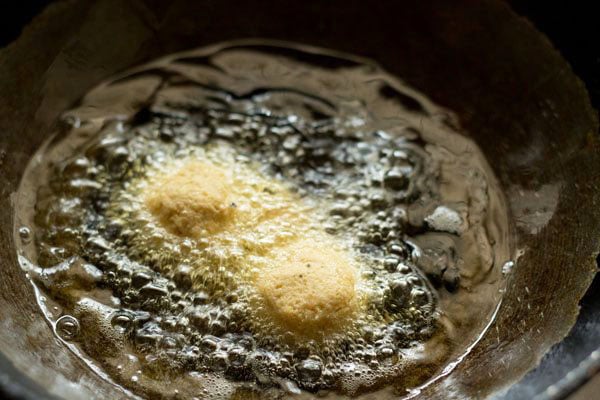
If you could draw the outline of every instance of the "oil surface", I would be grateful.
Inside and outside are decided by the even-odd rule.
[[[18,214],[21,263],[37,287],[50,299],[41,304],[58,337],[92,366],[129,391],[150,398],[280,398],[292,394],[310,397],[377,395],[398,398],[443,373],[476,341],[491,319],[501,297],[503,264],[509,259],[507,215],[498,186],[476,145],[456,131],[454,117],[366,60],[313,48],[262,44],[218,46],[174,55],[116,76],[90,91],[77,107],[65,113],[55,135],[34,158],[22,181]],[[310,240],[346,255],[357,274],[355,289],[361,304],[343,328],[328,330],[318,324],[298,334],[275,320],[259,288],[269,269],[284,263],[290,244]],[[168,185],[167,174],[190,166],[214,165],[225,172],[240,218],[226,229],[222,218],[209,229],[197,230],[195,224],[164,225],[147,198]]]

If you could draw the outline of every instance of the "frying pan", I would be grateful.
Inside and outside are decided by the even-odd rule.
[[[20,38],[0,52],[0,267],[0,385],[9,398],[37,399],[52,398],[80,399],[125,397],[114,385],[88,370],[79,359],[56,340],[36,304],[34,293],[16,259],[14,241],[13,196],[27,162],[51,130],[61,112],[73,105],[94,84],[118,71],[165,54],[232,39],[255,37],[288,40],[370,57],[439,104],[454,111],[460,119],[462,133],[478,143],[500,181],[508,201],[515,248],[522,250],[510,275],[506,294],[493,324],[454,370],[421,390],[417,398],[561,398],[593,372],[600,360],[600,299],[598,282],[588,290],[596,272],[595,258],[600,248],[600,151],[597,117],[584,86],[549,41],[501,1],[475,0],[364,3],[356,1],[301,2],[210,0],[199,1],[99,0],[94,2],[63,1],[51,5],[26,28]],[[578,321],[579,303],[587,290],[583,309]]]

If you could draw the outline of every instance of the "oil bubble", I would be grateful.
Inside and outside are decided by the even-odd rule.
[[[23,244],[27,244],[30,243],[32,238],[31,231],[28,227],[24,226],[20,227],[18,231],[20,239]]]
[[[118,332],[123,334],[131,331],[133,327],[133,318],[130,314],[122,312],[117,312],[112,316],[111,320],[111,324],[115,329]]]
[[[64,315],[57,320],[55,324],[55,331],[58,336],[62,339],[66,341],[70,341],[74,340],[78,337],[80,330],[80,326],[79,322],[75,317],[68,315]]]

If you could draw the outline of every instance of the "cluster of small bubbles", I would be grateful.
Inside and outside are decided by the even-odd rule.
[[[314,391],[336,387],[337,383],[362,371],[375,372],[400,361],[400,351],[415,341],[428,339],[435,329],[436,297],[427,279],[416,267],[412,244],[406,240],[407,230],[416,229],[407,216],[407,207],[417,199],[434,197],[434,175],[426,154],[414,137],[392,136],[381,130],[363,131],[348,121],[348,116],[321,114],[313,120],[275,110],[265,112],[267,105],[254,98],[234,100],[215,91],[228,108],[174,106],[146,110],[143,119],[124,129],[107,124],[102,134],[77,155],[56,166],[36,215],[39,264],[49,268],[76,254],[102,271],[99,287],[110,290],[119,301],[119,309],[110,315],[110,326],[125,337],[148,365],[164,365],[184,370],[217,373],[236,381],[256,381],[268,385],[286,385],[291,393],[299,388]],[[193,276],[198,245],[188,239],[174,239],[153,228],[151,219],[139,212],[138,194],[129,192],[130,183],[168,161],[190,155],[190,150],[224,142],[236,149],[238,161],[259,163],[265,174],[292,183],[299,195],[322,199],[325,209],[322,225],[327,233],[347,239],[364,261],[362,279],[369,296],[368,315],[360,317],[344,336],[301,346],[269,332],[251,321],[251,308],[247,297],[226,268],[208,268],[202,277]],[[66,315],[57,321],[57,334],[66,340],[73,340],[79,328],[77,320]],[[139,374],[134,374],[130,380],[139,380]]]

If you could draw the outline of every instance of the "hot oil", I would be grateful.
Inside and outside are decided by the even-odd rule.
[[[23,180],[17,217],[23,266],[56,308],[47,314],[59,337],[91,364],[125,389],[152,398],[273,398],[300,393],[324,396],[358,396],[379,391],[379,396],[397,397],[447,371],[484,331],[500,301],[503,284],[501,265],[509,259],[507,215],[497,183],[476,145],[456,131],[454,117],[366,60],[310,48],[262,44],[214,47],[171,56],[108,80],[91,91],[76,108],[66,112],[55,136],[33,160]],[[274,318],[259,289],[268,272],[286,263],[286,250],[298,243],[311,243],[343,255],[352,270],[356,305],[349,317],[335,325],[293,330]],[[190,164],[215,166],[232,196],[231,207],[207,229],[195,229],[212,217],[200,210],[200,220],[185,219],[170,227],[147,199],[169,187],[169,179]]]

